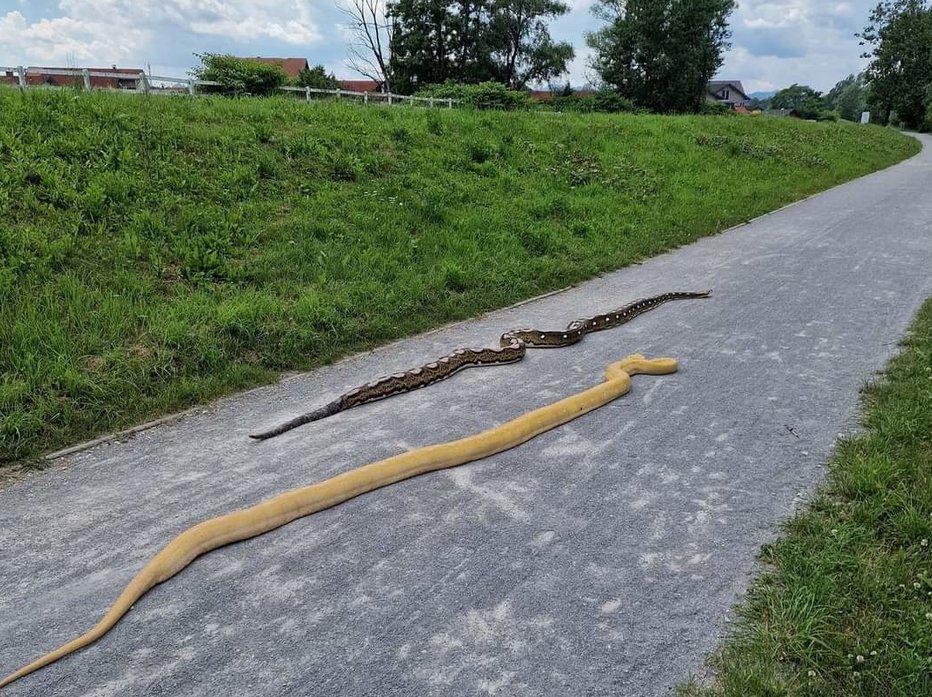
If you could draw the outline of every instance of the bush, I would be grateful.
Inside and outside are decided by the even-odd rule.
[[[476,84],[463,84],[449,81],[443,84],[431,85],[419,91],[416,96],[446,99],[452,98],[464,104],[480,109],[513,110],[530,110],[535,104],[526,92],[507,89],[505,85],[495,82],[487,82]]]
[[[553,110],[582,113],[590,113],[594,112],[609,113],[635,112],[639,110],[632,101],[613,91],[604,90],[590,93],[562,93],[555,96],[551,103]]]
[[[700,114],[704,115],[721,116],[734,114],[734,112],[729,105],[719,102],[706,99],[704,100],[699,112]]]
[[[926,109],[926,115],[924,120],[920,127],[920,131],[926,133],[932,133],[932,85],[930,85],[927,96]]]
[[[281,65],[269,64],[254,60],[237,58],[227,54],[195,54],[203,64],[190,72],[198,80],[218,82],[221,86],[205,90],[238,96],[243,94],[269,96],[279,87],[285,84],[287,76]]]
[[[341,87],[340,81],[332,74],[328,74],[323,65],[318,65],[313,68],[307,69],[302,69],[298,76],[293,82],[295,86],[334,90]]]

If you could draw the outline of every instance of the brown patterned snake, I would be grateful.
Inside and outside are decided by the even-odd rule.
[[[335,476],[322,482],[283,493],[251,507],[207,520],[181,533],[151,559],[131,581],[97,625],[79,637],[0,680],[1,688],[90,644],[106,634],[149,589],[173,577],[199,556],[224,545],[257,536],[315,512],[331,507],[362,494],[417,475],[474,461],[511,449],[545,432],[570,421],[627,393],[631,386],[630,375],[641,374],[661,375],[676,372],[677,362],[669,358],[647,359],[639,355],[633,355],[608,366],[603,383],[473,436],[409,451]]]
[[[299,426],[332,416],[345,410],[433,384],[469,367],[504,364],[520,361],[528,348],[559,348],[577,343],[587,334],[617,327],[669,301],[710,297],[712,290],[695,292],[672,292],[636,300],[609,313],[572,321],[564,330],[544,331],[533,329],[510,330],[500,337],[500,347],[476,349],[458,349],[450,354],[416,369],[383,377],[345,393],[326,405],[284,423],[268,431],[249,436],[254,439],[263,440],[274,437]]]

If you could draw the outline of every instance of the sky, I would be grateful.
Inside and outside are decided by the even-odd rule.
[[[357,77],[347,65],[345,20],[336,5],[340,0],[0,0],[0,66],[106,67],[110,66],[150,68],[152,74],[183,77],[198,62],[193,53],[212,52],[244,56],[305,57],[313,64],[322,64],[339,78]],[[746,91],[771,91],[799,82],[825,92],[849,74],[859,72],[865,65],[855,33],[862,29],[876,0],[741,0],[731,19],[732,44],[718,77],[743,81]],[[575,87],[586,84],[591,73],[585,35],[603,25],[592,13],[593,0],[565,0],[572,10],[550,26],[553,37],[573,43],[577,54],[568,78]]]

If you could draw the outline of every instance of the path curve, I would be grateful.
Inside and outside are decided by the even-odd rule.
[[[231,398],[174,423],[66,458],[53,469],[0,491],[0,674],[86,630],[138,570],[167,540],[193,523],[406,449],[473,433],[593,384],[606,364],[629,352],[676,356],[682,372],[638,386],[628,397],[507,453],[462,468],[407,481],[252,540],[213,552],[146,596],[103,641],[5,689],[3,697],[25,695],[336,695],[667,695],[714,650],[731,607],[746,586],[757,549],[823,477],[823,465],[838,434],[855,427],[858,388],[883,366],[922,300],[932,292],[932,139],[923,136],[924,153],[896,167],[858,180],[729,232],[544,299],[409,340],[273,386]],[[260,444],[248,440],[250,430],[279,422],[372,377],[421,364],[459,345],[486,345],[513,326],[561,326],[571,319],[670,289],[714,287],[713,300],[673,304],[568,349],[536,352],[519,365],[470,371],[431,388],[360,408]]]

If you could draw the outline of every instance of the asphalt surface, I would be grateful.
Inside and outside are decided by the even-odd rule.
[[[679,681],[701,671],[752,572],[757,549],[815,488],[837,436],[856,427],[859,387],[885,365],[922,300],[932,293],[932,147],[921,156],[731,231],[550,297],[409,340],[279,384],[227,399],[181,421],[70,457],[62,465],[0,491],[0,676],[77,635],[93,625],[138,569],[175,534],[204,519],[407,449],[471,434],[597,383],[606,364],[631,352],[677,357],[682,371],[670,377],[637,376],[630,395],[518,448],[477,463],[393,485],[258,538],[213,552],[144,597],[112,632],[94,645],[13,685],[3,695],[539,695],[668,695]],[[459,346],[489,346],[503,330],[519,326],[558,328],[574,318],[606,311],[641,295],[714,287],[713,299],[673,303],[567,349],[530,351],[520,364],[466,371],[436,386],[339,415],[260,444],[246,434],[302,412],[379,375],[420,365]]]

